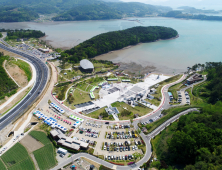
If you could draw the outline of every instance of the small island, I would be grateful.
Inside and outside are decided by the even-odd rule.
[[[88,58],[92,58],[98,55],[104,54],[114,50],[118,50],[131,45],[136,45],[139,43],[143,43],[154,42],[158,40],[165,40],[178,37],[178,32],[175,30],[171,28],[159,26],[151,26],[147,27],[137,26],[139,27],[135,27],[124,30],[119,31],[115,31],[101,34],[91,38],[91,39],[87,40],[72,48],[62,53],[62,60],[69,61],[72,63],[78,63],[81,59]]]

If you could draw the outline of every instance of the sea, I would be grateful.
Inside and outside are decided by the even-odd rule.
[[[189,66],[199,63],[203,64],[206,62],[218,62],[222,60],[222,30],[221,32],[222,25],[222,21],[213,21],[187,20],[170,18],[152,17],[147,18],[130,18],[118,20],[87,21],[59,22],[36,23],[34,22],[8,23],[0,23],[0,28],[21,29],[33,29],[40,30],[46,33],[47,36],[42,39],[47,40],[53,47],[67,49],[77,45],[82,42],[92,37],[105,32],[121,30],[137,26],[161,26],[170,27],[178,31],[180,37],[176,39],[141,44],[127,48],[127,49],[115,51],[96,57],[99,59],[104,59],[116,62],[134,62],[141,65],[142,67],[149,66],[157,66],[160,68],[170,68],[171,72],[184,71]]]

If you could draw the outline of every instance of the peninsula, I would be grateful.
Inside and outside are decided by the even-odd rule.
[[[69,50],[65,51],[65,53],[62,53],[62,59],[68,61],[68,60],[73,63],[78,63],[81,59],[86,58],[92,58],[98,55],[104,54],[114,50],[118,50],[131,45],[135,45],[139,43],[155,42],[156,41],[161,39],[164,40],[174,38],[178,36],[178,32],[175,30],[171,28],[158,26],[151,26],[147,27],[137,26],[139,27],[135,27],[124,30],[119,31],[115,31],[101,34],[91,38],[91,39],[87,40],[80,44],[74,47]]]

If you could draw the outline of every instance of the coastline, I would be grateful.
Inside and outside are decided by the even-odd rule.
[[[93,59],[100,60],[102,59],[98,59],[96,58],[101,58],[103,56],[111,53],[120,51],[130,49],[130,48],[138,46],[142,44],[149,43],[153,43],[161,41],[172,40],[176,39],[180,37],[179,34],[177,36],[167,39],[159,39],[152,42],[145,42],[143,43],[141,42],[135,45],[131,45],[118,50],[114,50],[104,54],[99,55],[94,57]]]

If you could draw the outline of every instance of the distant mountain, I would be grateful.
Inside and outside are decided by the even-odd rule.
[[[35,12],[26,7],[6,6],[8,7],[0,7],[0,22],[17,22],[30,21],[38,18],[40,16]]]
[[[120,19],[122,16],[120,12],[111,8],[105,4],[101,3],[100,4],[96,4],[80,6],[75,7],[68,11],[57,16],[53,18],[52,19],[56,21],[67,21],[84,20],[99,20],[116,19]]]
[[[197,8],[186,6],[182,6],[177,8],[182,10],[182,12],[191,13],[203,13],[201,14],[206,13],[216,13],[214,14],[221,13],[219,11],[211,10],[195,9]]]
[[[164,13],[159,15],[159,16],[166,17],[180,18],[185,19],[191,19],[206,20],[211,20],[218,21],[222,21],[222,16],[214,16],[200,15],[196,15],[189,13],[184,13],[180,11],[169,11],[171,12]]]
[[[141,17],[149,15],[163,13],[168,12],[172,10],[170,7],[156,6],[135,2],[131,2],[127,3],[116,0],[18,0],[0,0],[0,4],[1,8],[8,8],[13,6],[13,8],[21,12],[17,12],[17,16],[13,16],[14,12],[10,10],[3,10],[4,12],[5,22],[11,22],[11,20],[22,21],[29,21],[38,18],[37,14],[50,14],[55,13],[58,15],[52,19],[58,21],[82,20],[113,19],[118,19],[124,17],[128,17],[137,16]],[[27,8],[27,11],[23,10]]]
[[[173,9],[166,7],[159,7],[151,5],[135,2],[126,3],[122,2],[115,3],[111,2],[107,2],[107,3],[103,2],[99,2],[94,4],[81,6],[77,6],[73,8],[66,12],[62,13],[57,16],[53,18],[53,20],[58,21],[64,21],[85,20],[94,20],[115,19],[119,19],[123,17],[136,16],[141,17],[155,13],[166,12],[167,12]]]

